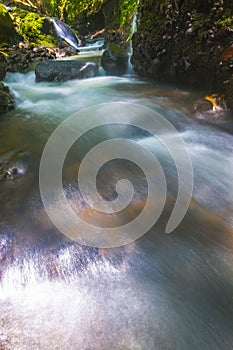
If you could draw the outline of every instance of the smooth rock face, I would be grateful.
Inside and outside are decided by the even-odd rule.
[[[47,62],[42,62],[38,64],[35,71],[36,77],[36,81],[39,82],[46,81],[50,82],[65,81],[73,79],[82,79],[94,77],[98,74],[98,66],[91,62],[67,61],[45,61]]]
[[[2,83],[0,83],[0,114],[6,113],[14,108],[14,101],[9,89],[9,88]]]
[[[126,73],[127,72],[128,64],[128,55],[126,54],[118,54],[113,52],[109,49],[108,49],[104,51],[104,52],[101,59],[101,64],[107,75],[122,75]]]

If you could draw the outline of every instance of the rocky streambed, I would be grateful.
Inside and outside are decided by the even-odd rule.
[[[133,52],[131,61],[137,75],[151,79],[158,83],[171,83],[178,87],[203,89],[203,99],[200,106],[197,106],[197,110],[210,109],[218,109],[218,106],[233,109],[233,23],[232,19],[233,9],[231,1],[206,1],[160,1],[155,4],[153,0],[142,0],[138,3],[137,28],[132,39]],[[22,23],[18,35],[15,30],[14,25],[8,13],[4,11],[4,15],[7,19],[7,27],[0,30],[5,40],[7,31],[14,31],[9,46],[0,52],[0,81],[4,78],[6,71],[13,72],[26,72],[31,62],[48,60],[73,55],[75,51],[69,47],[63,47],[62,49],[50,48],[46,46],[24,43],[11,46],[16,40],[19,44],[19,35],[26,35],[35,41],[39,40],[57,42],[57,38],[53,38],[52,22],[45,17],[41,17],[36,13],[16,8],[14,14],[16,23],[20,17]],[[128,59],[126,52],[129,46],[129,38],[124,35],[121,27],[113,29],[112,25],[105,23],[107,29],[102,29],[100,21],[97,16],[91,27],[93,32],[89,37],[97,39],[99,35],[104,36],[107,49],[103,56],[101,63],[107,75],[121,75],[126,72]],[[30,16],[32,23],[32,33],[26,26]],[[34,26],[35,20],[41,22],[41,26]],[[204,94],[214,96],[206,101]],[[81,36],[84,43],[86,39]],[[24,27],[25,33],[21,32]]]
[[[32,62],[41,61],[52,59],[55,59],[60,52],[56,51],[55,49],[51,49],[43,47],[33,47],[32,45],[26,44],[25,45],[21,44],[21,46],[17,45],[10,47],[4,48],[0,53],[0,81],[4,79],[7,72],[19,72],[23,73],[28,72],[29,66]],[[2,83],[0,83],[0,114],[5,113],[14,108],[15,105],[13,95],[9,88]]]
[[[21,43],[11,47],[7,47],[0,51],[0,80],[4,79],[7,72],[13,73],[17,72],[22,73],[28,72],[33,63],[35,67],[36,82],[47,81],[64,81],[72,79],[84,79],[96,76],[98,75],[99,67],[101,65],[106,73],[106,75],[122,75],[126,73],[128,68],[128,59],[129,59],[127,51],[114,44],[111,44],[108,49],[105,50],[99,63],[87,62],[87,60],[82,61],[68,60],[63,61],[59,59],[75,55],[74,50],[70,47],[57,48],[39,47],[35,47],[27,43]],[[0,102],[1,100],[0,114],[4,114],[14,108],[15,105],[12,91],[1,82],[0,89]],[[43,64],[38,63],[45,61]],[[87,50],[90,48],[87,45]],[[85,47],[81,48],[85,50]]]

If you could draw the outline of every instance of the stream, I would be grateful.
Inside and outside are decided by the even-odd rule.
[[[35,72],[8,74],[4,82],[14,91],[18,107],[0,119],[0,155],[16,149],[24,155],[19,160],[21,172],[15,180],[7,179],[0,184],[0,349],[23,350],[33,349],[110,350],[232,350],[233,346],[233,132],[232,121],[210,117],[210,121],[194,118],[192,114],[192,104],[201,94],[196,91],[188,91],[136,78],[130,70],[127,75],[120,77],[104,76],[103,71],[98,77],[82,80],[74,80],[61,83],[35,83]],[[101,194],[107,198],[110,208],[112,200],[116,198],[116,182],[120,179],[130,179],[134,185],[135,193],[131,204],[120,217],[115,214],[104,216],[86,207],[81,199],[77,182],[77,169],[86,153],[100,141],[118,137],[130,139],[150,150],[158,159],[164,171],[167,185],[167,196],[163,212],[152,228],[140,238],[127,245],[106,249],[81,245],[62,234],[53,224],[46,213],[41,199],[39,185],[39,165],[46,142],[58,126],[71,115],[96,105],[116,102],[136,104],[158,112],[173,126],[185,143],[193,168],[193,192],[188,211],[179,225],[169,234],[165,234],[165,227],[171,214],[177,196],[179,179],[174,161],[168,151],[148,133],[134,126],[135,117],[143,121],[144,116],[139,108],[135,116],[125,115],[125,121],[129,125],[108,125],[89,131],[82,140],[75,143],[70,150],[63,166],[63,183],[68,200],[75,205],[87,220],[98,222],[99,226],[111,227],[125,224],[126,220],[134,218],[142,208],[146,199],[148,185],[142,171],[134,164],[124,159],[111,160],[99,170],[97,186]],[[176,139],[170,129],[168,136],[174,152],[179,151]]]

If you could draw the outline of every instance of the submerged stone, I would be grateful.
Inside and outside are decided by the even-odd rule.
[[[29,166],[29,159],[30,161],[29,153],[24,151],[18,150],[14,150],[7,152],[0,155],[0,182],[4,180],[14,180],[19,177],[25,174]]]
[[[94,63],[90,62],[86,62],[72,61],[66,60],[68,61],[48,61],[39,63],[36,68],[35,73],[37,82],[47,81],[48,82],[52,82],[65,81],[73,79],[83,79],[92,77],[97,76],[98,72],[98,66]]]

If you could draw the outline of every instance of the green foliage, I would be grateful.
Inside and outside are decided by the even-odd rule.
[[[231,27],[233,30],[233,17],[231,12],[229,11],[225,11],[224,15],[219,19],[217,23],[221,26]]]
[[[5,16],[8,12],[3,4],[0,4],[0,14],[1,16]]]
[[[137,5],[139,0],[119,0],[115,1],[105,0],[78,0],[80,1],[72,0],[44,0],[43,5],[48,15],[53,17],[57,17],[66,22],[72,26],[76,22],[88,17],[94,14],[99,12],[103,8],[105,8],[104,13],[105,11],[106,22],[105,24],[107,29],[121,29],[122,33],[126,33],[130,37],[132,34],[132,21],[137,9]]]
[[[52,45],[54,41],[48,34],[43,32],[43,29],[46,17],[43,17],[37,13],[42,13],[46,16],[58,18],[67,23],[73,28],[77,27],[77,23],[84,23],[93,20],[94,17],[98,22],[98,15],[103,15],[105,20],[103,24],[107,30],[120,30],[124,38],[130,38],[132,34],[132,23],[134,16],[136,13],[139,0],[57,0],[14,0],[14,3],[24,4],[24,9],[15,7],[13,13],[15,23],[19,33],[25,41],[28,41],[37,44]],[[92,15],[98,14],[96,17]]]
[[[43,21],[44,19],[37,14],[35,13],[28,13],[20,23],[19,27],[19,31],[22,36],[30,41],[37,41],[37,38],[40,37],[41,31],[41,29],[43,25]]]
[[[104,2],[108,0],[82,0],[78,1],[74,0],[42,0],[42,6],[45,11],[49,16],[61,18],[59,19],[64,20],[69,23],[73,23],[74,20],[82,18],[84,16],[88,16],[99,11]]]
[[[197,13],[196,11],[195,15],[194,20],[192,24],[193,29],[198,29],[200,30],[202,26],[206,25],[205,24],[206,19],[206,15],[205,15],[202,13]]]

